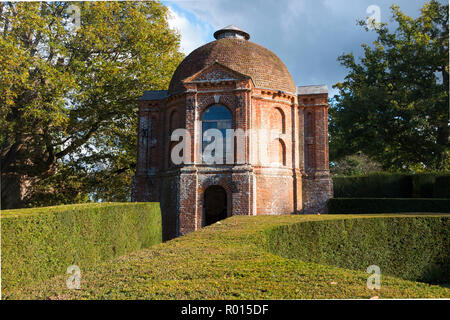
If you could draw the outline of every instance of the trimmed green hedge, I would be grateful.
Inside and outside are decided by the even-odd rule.
[[[371,265],[379,265],[382,274],[399,277],[404,279],[432,283],[450,283],[450,217],[429,216],[431,217],[368,218],[306,222],[274,228],[266,231],[265,238],[265,243],[268,250],[282,257],[364,271]]]
[[[444,176],[440,176],[435,178],[433,193],[435,197],[440,198],[450,198],[450,175],[446,175]]]
[[[411,213],[423,212],[446,213],[450,213],[450,199],[417,199],[405,198],[401,199],[383,198],[333,198],[328,200],[327,206],[329,214],[356,214],[379,213]]]
[[[82,204],[29,209],[7,210],[1,212],[1,225],[2,229],[1,248],[2,262],[1,266],[2,288],[7,290],[13,287],[19,287],[23,284],[50,278],[54,276],[66,273],[68,266],[73,265],[79,266],[82,273],[84,268],[109,259],[162,242],[161,212],[158,203],[105,203],[103,204]]]
[[[450,174],[416,174],[412,175],[408,174],[376,173],[364,176],[333,177],[334,196],[338,198],[430,198],[450,198]]]

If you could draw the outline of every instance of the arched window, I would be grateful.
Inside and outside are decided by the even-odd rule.
[[[169,137],[168,135],[169,142],[168,159],[168,164],[169,168],[174,166],[173,162],[172,161],[171,154],[173,147],[179,142],[171,141],[171,136],[174,130],[178,129],[180,121],[179,120],[179,114],[177,110],[173,110],[169,115],[168,128]]]
[[[204,150],[209,144],[214,142],[214,140],[210,141],[206,141],[204,138],[204,134],[207,130],[212,129],[218,129],[222,133],[223,143],[223,150],[224,164],[226,157],[226,129],[232,129],[232,115],[228,108],[222,105],[213,105],[205,110],[201,116],[202,126],[202,156]],[[214,157],[215,151],[210,155]]]
[[[304,150],[304,158],[305,170],[309,170],[313,169],[315,160],[314,157],[314,118],[312,112],[308,112],[305,116],[304,122],[305,130],[305,134],[304,141],[305,139]]]
[[[177,141],[171,141],[169,145],[168,156],[169,168],[174,167],[174,163],[172,161],[172,151],[175,146],[180,142]],[[181,157],[183,156],[182,151],[179,156]]]
[[[282,166],[286,166],[286,148],[284,142],[280,139],[275,139],[271,142],[270,147],[270,161],[273,165]]]
[[[158,132],[157,133],[157,128],[158,122],[156,117],[152,117],[151,120],[151,139],[156,141]]]
[[[284,134],[286,133],[285,117],[284,113],[281,108],[276,107],[275,109],[274,107],[272,121],[273,121],[272,126],[273,129],[279,129],[283,135]]]
[[[309,112],[306,114],[305,121],[305,137],[313,137],[313,116],[311,112]]]
[[[179,115],[177,111],[175,110],[171,112],[169,119],[169,132],[172,133],[175,129],[179,128]]]

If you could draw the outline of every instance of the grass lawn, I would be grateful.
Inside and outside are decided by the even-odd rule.
[[[82,271],[81,290],[67,290],[66,285],[67,274],[11,292],[3,292],[3,299],[210,299],[293,299],[360,298],[367,299],[375,295],[381,298],[450,298],[450,288],[409,281],[383,275],[380,290],[376,291],[367,289],[366,282],[369,275],[364,270],[358,271],[288,259],[267,252],[263,245],[265,229],[277,226],[307,221],[329,219],[382,217],[387,215],[333,215],[262,216],[254,217],[235,216],[214,225],[182,237],[96,265]],[[394,215],[400,217],[405,215]]]

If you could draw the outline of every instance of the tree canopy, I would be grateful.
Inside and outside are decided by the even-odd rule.
[[[332,104],[330,111],[330,156],[332,161],[341,159],[346,156],[362,152],[381,164],[384,170],[405,171],[450,170],[449,133],[449,40],[448,25],[449,17],[448,6],[433,0],[423,6],[420,16],[415,19],[404,14],[398,6],[392,5],[392,13],[395,29],[383,23],[375,29],[377,39],[372,46],[363,43],[364,55],[358,62],[352,53],[342,55],[338,59],[349,71],[344,81],[335,85],[339,92]],[[369,30],[369,25],[361,20],[359,24]]]
[[[129,198],[136,153],[137,100],[144,90],[166,89],[172,74],[182,58],[179,48],[179,35],[167,25],[167,8],[157,1],[137,2],[78,2],[0,3],[0,155],[2,178],[2,208],[12,208],[31,204],[38,205],[77,202],[88,199],[123,200]],[[76,12],[79,12],[79,29],[76,24]]]

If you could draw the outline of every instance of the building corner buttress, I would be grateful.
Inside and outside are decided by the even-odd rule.
[[[298,98],[301,111],[303,133],[301,136],[304,158],[303,164],[302,191],[303,204],[301,213],[306,214],[323,213],[327,213],[327,203],[329,199],[333,197],[333,185],[331,176],[329,170],[328,120],[328,90],[326,86],[309,86],[307,87],[298,87]]]

